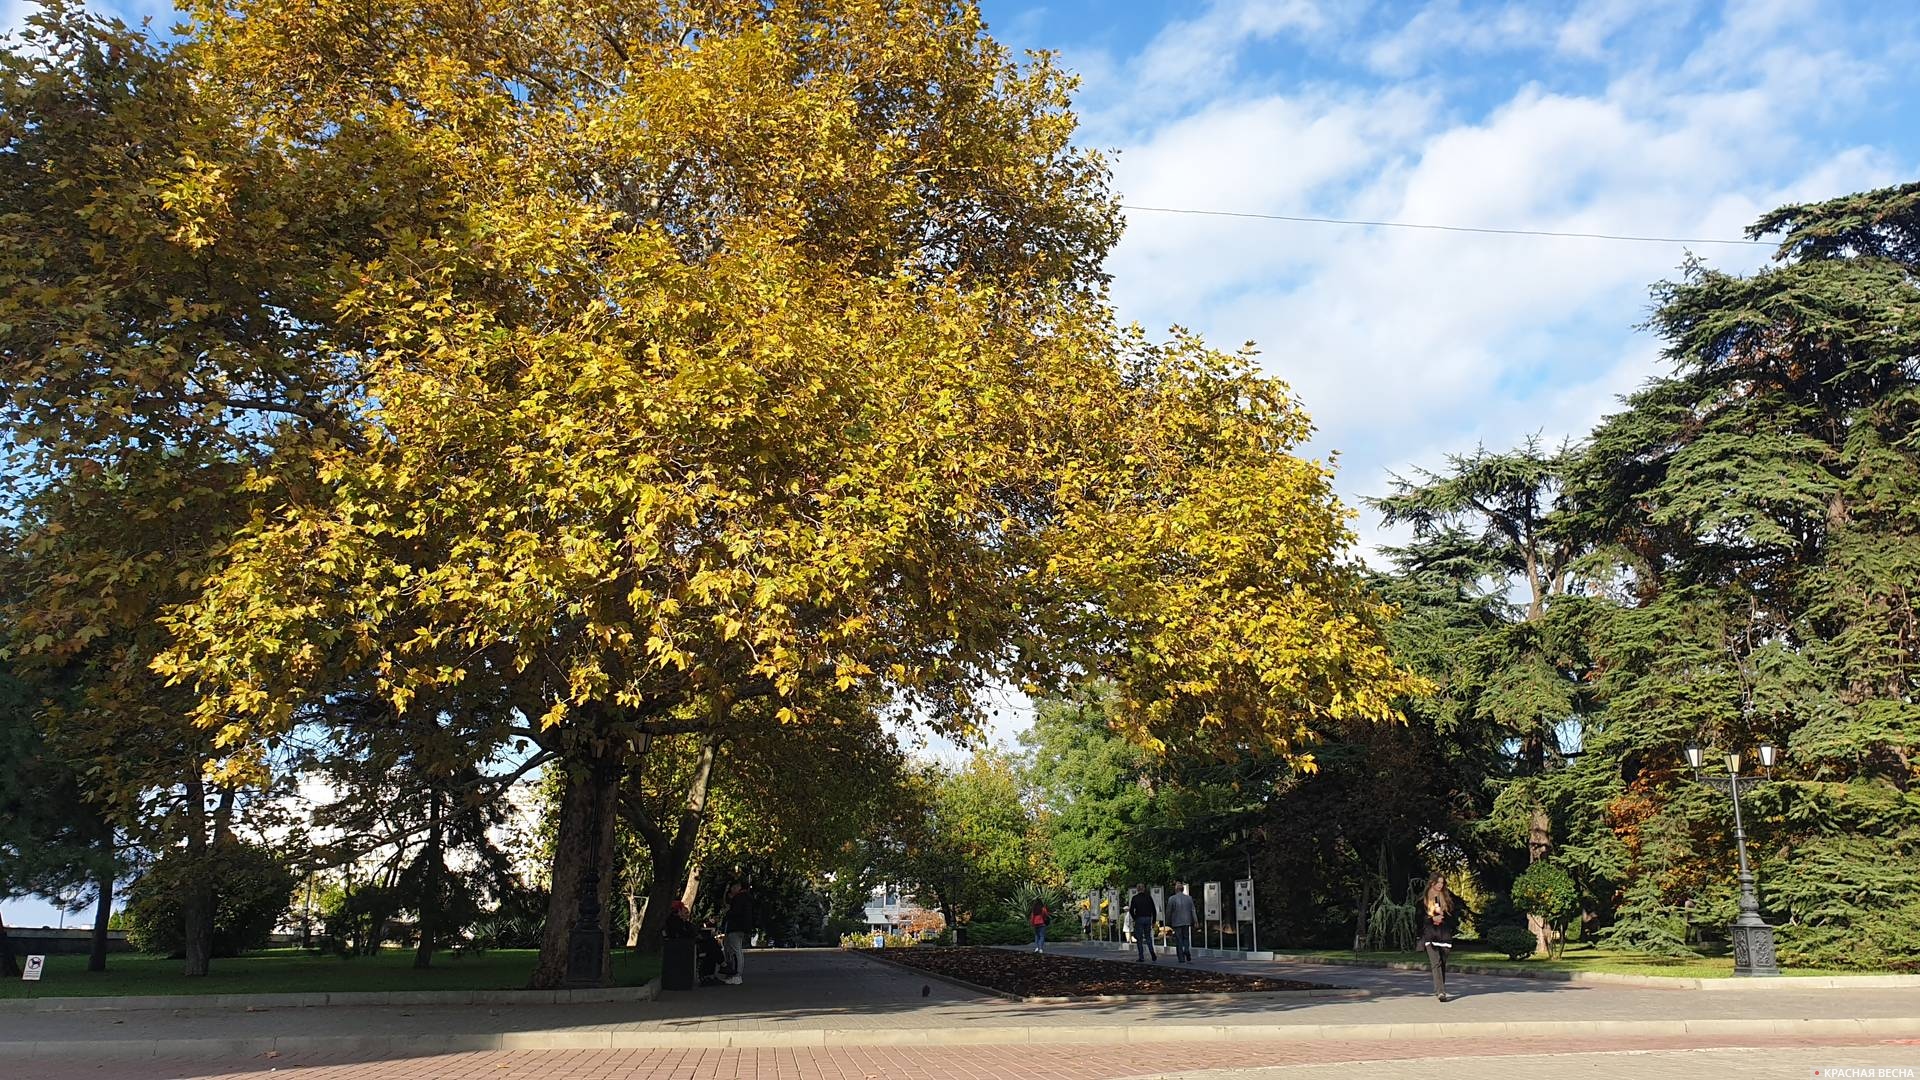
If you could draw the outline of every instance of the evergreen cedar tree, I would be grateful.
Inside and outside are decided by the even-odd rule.
[[[9,649],[25,670],[86,658],[99,755],[138,731],[166,733],[121,781],[125,792],[184,791],[180,825],[159,842],[205,849],[271,779],[290,734],[350,697],[380,703],[388,716],[440,715],[462,748],[431,763],[447,779],[525,738],[561,777],[549,915],[535,985],[556,985],[579,911],[608,908],[621,791],[656,739],[754,726],[805,740],[848,699],[893,707],[940,732],[975,728],[980,687],[1003,680],[1045,691],[1097,673],[1120,687],[1116,723],[1150,750],[1223,755],[1255,746],[1299,761],[1329,723],[1384,716],[1418,683],[1388,658],[1381,605],[1343,552],[1351,538],[1325,466],[1293,455],[1309,423],[1284,386],[1181,332],[1158,344],[1114,322],[1099,269],[1120,228],[1103,161],[1071,145],[1070,81],[1045,56],[1015,63],[965,3],[394,3],[374,8],[267,1],[193,6],[188,36],[164,45],[56,2],[34,17],[34,39],[6,57],[0,304],[7,432],[24,482],[9,493],[18,588],[7,589]],[[197,895],[185,917],[210,931],[211,895]]]
[[[1765,740],[1785,749],[1772,783],[1742,795],[1763,910],[1777,924],[1783,961],[1825,967],[1910,968],[1920,952],[1919,632],[1912,584],[1920,574],[1920,189],[1911,184],[1769,213],[1750,234],[1781,237],[1777,266],[1747,277],[1695,265],[1657,291],[1652,328],[1663,336],[1672,370],[1630,397],[1578,446],[1465,454],[1380,501],[1387,516],[1412,523],[1414,536],[1378,584],[1396,608],[1395,655],[1442,690],[1407,703],[1411,726],[1322,747],[1320,784],[1335,782],[1347,761],[1378,761],[1383,740],[1427,763],[1387,803],[1443,808],[1454,853],[1474,863],[1487,893],[1485,924],[1515,917],[1503,895],[1527,862],[1549,857],[1576,878],[1588,927],[1604,943],[1649,953],[1690,953],[1689,928],[1726,924],[1736,910],[1731,808],[1724,795],[1690,783],[1682,752],[1689,740],[1746,752]],[[1381,858],[1399,868],[1418,856],[1382,838]],[[1365,873],[1334,861],[1317,880]]]

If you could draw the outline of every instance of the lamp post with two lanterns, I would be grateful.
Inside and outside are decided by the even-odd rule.
[[[1734,834],[1738,856],[1739,915],[1728,927],[1734,951],[1736,976],[1778,976],[1773,927],[1765,922],[1760,915],[1754,878],[1747,855],[1740,802],[1740,787],[1771,781],[1771,770],[1777,759],[1777,748],[1768,743],[1760,744],[1757,752],[1760,763],[1767,773],[1765,777],[1741,775],[1742,755],[1736,751],[1725,754],[1726,776],[1702,776],[1700,771],[1705,762],[1706,750],[1694,742],[1686,747],[1686,759],[1693,771],[1695,781],[1728,792],[1732,798],[1734,813]]]

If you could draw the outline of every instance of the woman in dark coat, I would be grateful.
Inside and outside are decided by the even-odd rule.
[[[1460,906],[1458,899],[1447,886],[1444,874],[1434,873],[1424,892],[1418,917],[1419,926],[1417,941],[1428,953],[1436,998],[1443,1003],[1452,1000],[1445,988],[1447,957],[1452,947]]]

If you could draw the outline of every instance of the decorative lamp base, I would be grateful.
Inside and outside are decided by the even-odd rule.
[[[1739,977],[1776,977],[1780,975],[1775,952],[1774,928],[1760,920],[1757,915],[1744,915],[1728,926],[1735,959],[1734,974]]]
[[[606,931],[595,928],[576,928],[570,932],[567,967],[564,984],[567,988],[594,988],[604,986],[603,963],[606,952]]]

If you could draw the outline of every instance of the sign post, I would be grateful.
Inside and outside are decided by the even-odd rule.
[[[1156,913],[1152,935],[1157,942],[1159,936],[1159,928],[1164,924],[1166,915],[1165,898],[1165,890],[1163,886],[1152,886],[1149,891],[1154,904]]]
[[[1208,923],[1219,924],[1223,921],[1222,900],[1222,887],[1219,881],[1204,883],[1204,918]],[[1224,945],[1223,925],[1219,929],[1222,949]]]
[[[1253,882],[1251,878],[1234,881],[1236,926],[1242,922],[1247,923],[1252,935],[1247,952],[1257,951],[1257,923],[1255,917]]]
[[[1108,912],[1110,940],[1117,942],[1124,942],[1124,935],[1123,918],[1120,907],[1120,894],[1118,889],[1108,888],[1105,893]]]
[[[26,963],[22,974],[23,981],[40,981],[43,974],[46,956],[42,955],[28,955],[26,959]]]

